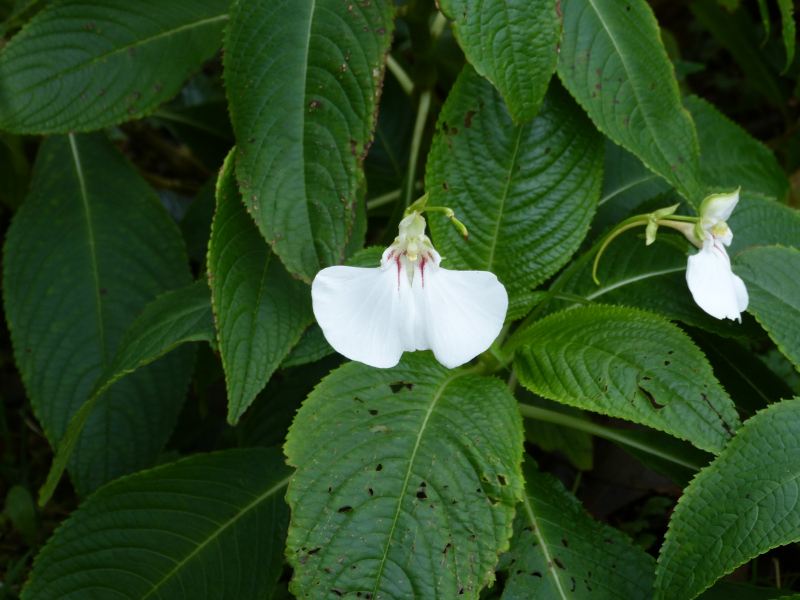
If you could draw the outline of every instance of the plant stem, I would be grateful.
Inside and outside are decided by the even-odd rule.
[[[400,198],[402,194],[402,190],[398,188],[392,191],[367,201],[367,210],[371,210],[385,205],[390,204]],[[422,181],[417,181],[415,184],[415,190],[419,191],[423,189],[424,185]]]
[[[427,88],[420,94],[418,110],[412,138],[408,170],[408,177],[409,181],[414,181],[416,177],[417,164],[423,135],[431,103],[432,92]],[[410,183],[406,187],[406,194],[404,208],[411,205],[416,186]]]
[[[437,11],[436,15],[432,24],[430,30],[431,37],[436,40],[440,37],[443,30],[448,22],[447,18],[441,11]]]
[[[406,94],[410,96],[413,92],[414,88],[414,83],[410,76],[407,73],[391,54],[387,54],[387,68],[391,71]]]
[[[529,418],[565,426],[594,435],[621,445],[630,447],[696,471],[700,470],[702,466],[690,462],[634,440],[628,439],[618,434],[614,429],[606,427],[562,413],[525,404],[520,402],[518,406],[521,414],[524,418]]]

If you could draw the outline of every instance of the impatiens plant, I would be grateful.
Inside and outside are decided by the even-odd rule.
[[[0,0],[0,216],[3,228],[2,295],[6,329],[0,341],[3,511],[0,517],[0,599],[254,600],[295,598],[366,600],[724,600],[800,598],[800,108],[800,69],[792,4],[787,0],[524,0],[51,0]]]

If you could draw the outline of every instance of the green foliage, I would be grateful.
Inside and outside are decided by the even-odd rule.
[[[228,421],[234,425],[265,385],[271,375],[298,340],[311,319],[310,296],[307,286],[291,277],[261,236],[243,203],[236,184],[232,151],[223,165],[217,187],[217,209],[212,227],[208,258],[209,282],[211,286],[220,353],[225,371],[228,394]]]
[[[470,232],[468,243],[443,215],[432,215],[431,228],[437,248],[456,268],[494,271],[513,299],[543,282],[567,262],[585,235],[596,205],[602,173],[602,137],[591,126],[581,110],[557,82],[553,82],[539,114],[530,124],[515,126],[499,94],[469,66],[459,77],[441,113],[427,168],[426,181],[432,204],[451,207]]]
[[[735,271],[746,283],[750,297],[749,311],[753,313],[785,356],[800,370],[800,282],[797,276],[800,271],[800,249],[775,246],[751,249],[737,257]]]
[[[567,404],[644,424],[689,441],[699,448],[719,454],[740,424],[732,402],[713,375],[706,359],[681,330],[657,316],[637,310],[616,307],[592,306],[577,308],[550,316],[528,328],[519,339],[514,363],[521,383],[536,394]]]
[[[122,336],[117,353],[97,379],[86,400],[76,412],[58,446],[56,455],[46,481],[39,494],[39,503],[43,505],[49,500],[65,469],[75,447],[98,401],[107,390],[120,379],[164,355],[184,343],[194,341],[205,341],[215,347],[216,343],[210,295],[207,283],[201,280],[186,288],[166,293],[147,305],[142,313]]]
[[[281,569],[283,538],[289,515],[282,498],[290,477],[276,450],[253,448],[197,456],[113,482],[98,490],[66,521],[37,558],[31,579],[21,598],[43,600],[71,597],[138,598],[168,598],[178,600],[261,599],[270,595]]]
[[[480,589],[492,580],[498,553],[508,548],[515,503],[521,499],[522,426],[512,394],[498,381],[444,368],[428,354],[406,356],[395,369],[379,370],[350,362],[327,377],[305,401],[291,427],[285,448],[289,463],[298,469],[286,495],[293,512],[286,554],[296,573],[291,590],[298,596],[317,593],[388,598],[451,597],[478,598]]]
[[[524,466],[525,494],[514,524],[514,533],[510,552],[502,557],[500,568],[508,571],[509,578],[501,600],[546,599],[565,599],[588,600],[599,596],[612,600],[648,600],[652,598],[653,574],[653,559],[640,548],[632,545],[629,538],[615,529],[592,520],[575,497],[564,490],[563,485],[550,474],[537,472],[535,465],[528,461]]]
[[[480,1],[476,0],[442,0],[439,4],[442,11],[453,20],[453,33],[476,71],[494,84],[504,98],[515,123],[530,122],[536,115],[556,66],[557,48],[561,38],[560,20],[555,5],[547,0],[531,0],[517,4],[499,0]]]
[[[88,397],[95,382],[115,358],[120,338],[146,304],[169,288],[189,284],[189,273],[179,233],[154,194],[101,133],[84,136],[51,137],[42,145],[35,167],[33,188],[10,228],[4,248],[3,288],[6,314],[12,334],[16,359],[35,412],[52,446],[59,444],[73,415]],[[144,368],[100,396],[70,459],[70,477],[82,496],[113,478],[153,465],[168,437],[180,410],[193,362],[191,350],[183,348]]]
[[[364,180],[360,164],[371,141],[385,61],[392,34],[391,3],[381,2],[352,4],[338,0],[282,0],[264,3],[251,0],[240,0],[235,4],[225,38],[225,81],[237,143],[236,169],[242,196],[262,234],[292,274],[310,282],[321,266],[340,264],[355,219],[357,191]]]
[[[691,117],[682,107],[673,68],[661,43],[656,22],[651,9],[644,0],[617,1],[613,0],[564,0],[560,6],[563,13],[563,35],[557,72],[567,88],[589,114],[598,129],[641,159],[648,167],[668,181],[693,205],[698,205],[705,193],[698,166],[698,139]]]
[[[228,15],[229,0],[210,0],[199,3],[189,0],[172,0],[168,3],[155,0],[128,2],[121,0],[64,0],[50,5],[36,16],[24,30],[16,36],[0,56],[0,128],[19,133],[61,133],[93,130],[144,116],[177,93],[187,78],[218,50]]]
[[[669,599],[691,600],[718,578],[768,549],[800,539],[800,513],[796,511],[797,479],[800,475],[800,466],[796,459],[800,437],[797,418],[800,413],[800,399],[796,398],[772,405],[749,420],[715,461],[707,467],[694,479],[677,505],[660,555],[656,573],[656,600]]]

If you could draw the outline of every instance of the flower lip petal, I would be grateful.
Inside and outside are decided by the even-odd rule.
[[[494,274],[484,271],[455,271],[437,267],[426,270],[423,277],[415,278],[413,292],[418,318],[424,320],[422,329],[425,333],[427,345],[440,363],[449,368],[458,367],[489,348],[501,330],[504,322],[508,305],[507,291]]]
[[[729,260],[723,246],[715,245],[712,241],[706,240],[698,253],[689,257],[686,274],[687,283],[695,301],[702,310],[714,317],[720,319],[728,318],[741,321],[741,289],[737,289],[737,284],[734,279],[740,279],[732,273]],[[746,288],[743,293],[746,297]]]
[[[405,348],[400,328],[413,319],[413,314],[409,317],[408,312],[409,308],[413,311],[408,285],[399,285],[397,269],[363,268],[335,266],[324,269],[318,273],[312,284],[312,299],[314,314],[327,340],[335,350],[348,358],[374,367],[387,368],[396,366]]]

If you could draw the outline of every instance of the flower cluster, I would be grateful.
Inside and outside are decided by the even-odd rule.
[[[439,362],[449,368],[460,366],[489,348],[502,328],[508,305],[507,291],[494,274],[483,271],[455,271],[439,267],[442,259],[425,234],[426,221],[416,209],[400,222],[398,238],[383,254],[380,267],[364,268],[337,266],[326,268],[318,273],[312,284],[313,310],[326,338],[333,348],[348,358],[376,367],[387,368],[397,364],[403,352],[431,349]]]

